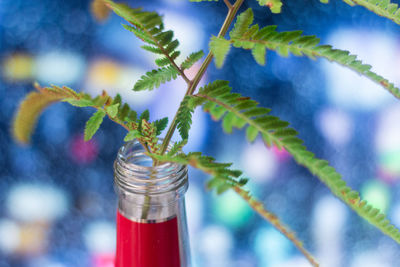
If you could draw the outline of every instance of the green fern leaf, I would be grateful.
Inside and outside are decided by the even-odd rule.
[[[121,106],[122,100],[120,94],[116,94],[116,95],[113,100],[112,102],[113,106],[115,104],[120,104]]]
[[[150,114],[148,109],[147,109],[143,111],[140,116],[138,120],[139,123],[141,123],[143,119],[144,120],[149,121],[150,117]]]
[[[172,42],[173,38],[173,32],[169,30],[169,31],[162,32],[156,35],[155,37],[162,46],[164,46]]]
[[[253,12],[251,8],[248,8],[248,9],[240,14],[237,18],[233,28],[230,32],[229,34],[231,38],[241,38],[248,30],[250,26],[253,22],[254,18]]]
[[[199,89],[199,93],[193,96],[193,98],[203,98],[203,109],[213,115],[214,112],[220,112],[217,107],[225,109],[224,115],[220,118],[228,127],[224,125],[224,130],[227,127],[229,132],[233,128],[242,128],[247,126],[246,133],[248,140],[253,141],[260,133],[266,144],[273,144],[280,148],[284,148],[291,154],[298,164],[302,165],[308,169],[325,184],[326,184],[333,194],[339,198],[354,210],[358,214],[400,244],[400,232],[390,224],[383,226],[377,221],[376,217],[379,216],[379,222],[383,214],[375,210],[372,213],[364,208],[366,202],[361,200],[358,193],[350,188],[333,167],[331,167],[327,161],[319,159],[303,145],[303,141],[297,137],[297,132],[293,129],[288,127],[289,123],[281,120],[277,117],[271,116],[268,109],[264,109],[264,114],[256,101],[251,100],[236,93],[231,93],[231,89],[226,81],[217,81]]]
[[[167,44],[165,48],[165,52],[169,54],[173,52],[177,52],[179,51],[174,51],[178,48],[179,44],[179,41],[175,39],[175,40],[172,41]]]
[[[120,104],[121,103],[117,103],[106,107],[106,111],[109,116],[113,118],[117,116]]]
[[[97,131],[103,121],[103,119],[106,114],[106,113],[104,110],[100,109],[98,110],[97,110],[87,122],[85,127],[84,136],[84,140],[86,141],[90,140]]]
[[[260,6],[268,6],[270,9],[272,13],[279,13],[281,12],[282,2],[279,0],[256,0],[259,2]]]
[[[200,51],[192,53],[186,58],[184,62],[182,62],[181,67],[183,69],[189,69],[191,67],[204,56],[204,54],[203,50],[200,50]]]
[[[155,62],[157,66],[162,67],[170,64],[170,62],[169,58],[163,57],[156,59]]]
[[[221,37],[217,37],[213,36],[209,44],[210,51],[211,51],[215,58],[215,63],[218,68],[222,67],[222,66],[229,51],[231,45],[229,41]]]
[[[100,108],[104,106],[109,100],[110,102],[110,98],[104,90],[102,94],[97,96],[93,99],[92,100],[95,107]]]
[[[260,44],[256,44],[252,49],[252,54],[254,58],[259,65],[265,65],[266,61],[265,59],[266,55],[266,47]]]
[[[130,110],[128,113],[127,118],[126,116],[126,120],[131,121],[129,122],[133,122],[137,120],[137,112],[133,110]]]
[[[73,106],[80,107],[86,107],[93,106],[95,105],[92,100],[84,99],[80,99],[68,98],[61,101],[67,102]]]
[[[179,73],[174,67],[170,66],[162,68],[160,68],[146,73],[146,75],[141,76],[140,80],[135,83],[133,90],[136,91],[149,90],[153,90],[154,88],[158,88],[161,84],[171,80],[176,79],[179,74]]]
[[[124,141],[127,142],[131,141],[132,140],[141,138],[142,136],[138,130],[132,130],[128,132],[124,138]]]
[[[319,39],[314,36],[305,36],[301,35],[301,31],[279,32],[276,31],[276,26],[268,26],[261,29],[257,32],[253,32],[253,27],[249,27],[247,32],[252,31],[251,35],[246,33],[241,37],[231,38],[230,42],[236,47],[241,47],[245,49],[252,49],[253,55],[258,63],[264,63],[263,51],[260,46],[264,46],[264,49],[267,49],[275,51],[282,56],[287,56],[292,53],[297,56],[306,56],[312,59],[319,57],[321,57],[349,68],[377,83],[381,85],[397,98],[400,98],[400,90],[385,78],[371,71],[371,66],[363,63],[354,55],[352,55],[347,51],[335,49],[328,45],[318,45]],[[248,9],[246,14],[247,18],[251,16],[252,11]]]
[[[104,0],[107,6],[111,8],[115,13],[123,18],[127,21],[138,27],[145,29],[151,29],[157,26],[162,26],[162,18],[158,14],[154,12],[150,12],[142,11],[142,8],[132,8],[125,4],[120,4],[122,3],[117,4],[112,1],[108,0]]]
[[[131,32],[138,38],[147,43],[151,45],[155,45],[156,46],[157,44],[154,39],[150,36],[144,31],[142,29],[133,27],[128,25],[123,25],[124,28]],[[144,46],[142,48],[150,52],[156,53],[158,52],[150,51],[149,47],[151,46]]]
[[[141,45],[141,48],[148,51],[156,54],[160,54],[163,55],[164,53],[164,51],[156,47],[147,45],[143,45],[142,47]]]
[[[192,121],[192,114],[194,111],[193,109],[189,107],[188,100],[189,102],[190,97],[186,96],[181,103],[177,113],[177,128],[183,140],[188,139],[189,135],[189,132]]]
[[[352,6],[358,5],[363,7],[371,11],[380,16],[387,18],[400,25],[400,10],[397,3],[393,3],[389,0],[379,0],[381,1],[375,0],[343,0],[343,1]],[[328,3],[328,1],[326,0],[319,0],[324,3]]]
[[[159,120],[154,121],[154,125],[156,128],[156,134],[157,136],[161,134],[163,130],[167,127],[168,123],[168,117],[165,117]]]
[[[117,115],[118,117],[121,121],[125,121],[126,120],[126,116],[127,116],[130,110],[129,104],[125,103],[121,106],[120,104],[119,110]],[[133,120],[136,121],[136,120],[137,119]]]
[[[350,0],[343,0],[343,1],[351,6],[355,6],[356,4],[355,5],[354,1]]]
[[[167,156],[171,157],[172,156],[173,156],[182,151],[183,146],[185,146],[186,145],[188,140],[186,139],[182,140],[178,142],[175,142],[169,151],[168,150]]]

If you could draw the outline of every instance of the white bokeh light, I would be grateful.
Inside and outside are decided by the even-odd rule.
[[[40,222],[50,221],[63,217],[68,210],[69,206],[68,199],[65,192],[58,188],[49,185],[29,184],[21,184],[15,186],[9,191],[6,203],[9,215],[14,218],[21,221],[30,222]]]
[[[115,251],[116,245],[116,227],[111,223],[104,221],[96,221],[89,224],[84,230],[83,235],[85,244],[89,251],[95,254],[107,253],[111,253]]]
[[[315,121],[318,128],[322,134],[332,145],[339,146],[343,146],[347,144],[353,136],[354,128],[354,123],[352,119],[346,112],[336,109],[331,108],[322,109],[318,114]]]
[[[347,207],[339,200],[331,196],[326,196],[316,202],[312,222],[313,234],[316,246],[316,253],[321,262],[322,266],[333,267],[342,266],[342,243],[343,231],[347,217]]]
[[[254,143],[250,144],[246,144],[241,157],[241,165],[244,169],[246,174],[253,179],[251,180],[260,183],[264,182],[273,178],[277,170],[278,162],[274,154],[271,150],[266,148],[265,144],[258,138]]]
[[[391,262],[386,260],[382,255],[382,254],[376,251],[363,251],[355,256],[351,264],[350,263],[350,267],[361,267],[359,266],[366,267],[393,267],[392,263]]]
[[[65,51],[54,51],[40,55],[36,59],[34,69],[35,74],[35,78],[41,83],[46,84],[69,85],[74,83],[79,82],[85,73],[86,67],[85,59],[79,54],[71,52]]]
[[[169,29],[174,31],[174,37],[178,39],[180,43],[179,48],[181,54],[178,58],[183,60],[191,53],[199,50],[203,47],[204,43],[204,35],[203,28],[200,22],[195,20],[197,19],[193,16],[185,16],[180,13],[174,11],[168,10],[164,10],[159,13],[164,14],[164,20],[165,28]]]
[[[216,267],[228,267],[232,266],[231,261],[231,253],[233,246],[233,238],[230,232],[225,228],[211,225],[205,228],[202,232],[200,236],[199,245],[199,250],[204,256],[205,261],[201,266]]]
[[[20,230],[18,226],[15,222],[12,221],[7,219],[3,219],[1,220],[0,221],[0,251],[1,251],[6,254],[11,253],[19,246],[20,240]]]
[[[376,142],[376,148],[379,153],[391,151],[396,150],[400,150],[400,104],[396,104],[390,106],[383,110],[379,117],[375,142]]]

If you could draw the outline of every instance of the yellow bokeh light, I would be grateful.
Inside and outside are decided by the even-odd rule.
[[[14,54],[5,59],[3,63],[3,74],[6,79],[10,81],[23,81],[32,80],[33,76],[33,59],[31,56],[24,54]]]

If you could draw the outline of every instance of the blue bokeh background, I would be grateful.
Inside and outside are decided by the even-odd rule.
[[[116,196],[113,189],[113,161],[124,137],[124,130],[106,120],[91,142],[83,142],[82,137],[85,122],[93,111],[89,109],[78,109],[65,104],[54,104],[40,118],[30,146],[22,147],[13,142],[10,132],[12,118],[20,100],[33,89],[32,83],[65,85],[96,95],[104,89],[111,95],[118,93],[136,110],[150,109],[152,119],[173,115],[185,90],[184,82],[177,80],[149,93],[133,93],[130,88],[141,75],[155,67],[152,55],[139,49],[140,43],[133,35],[121,27],[122,20],[113,14],[106,22],[98,23],[90,14],[90,1],[63,0],[0,0],[0,267],[17,267],[112,266],[115,243],[115,224]],[[201,83],[226,78],[236,91],[258,100],[261,105],[272,109],[272,113],[290,122],[311,151],[328,160],[343,174],[345,180],[400,227],[399,179],[400,175],[400,104],[388,93],[378,86],[347,69],[321,59],[316,61],[298,57],[281,58],[271,51],[267,52],[267,64],[264,68],[255,63],[249,51],[232,48],[222,70],[211,65]],[[400,251],[398,245],[362,220],[343,204],[331,196],[328,189],[306,170],[296,165],[288,154],[275,148],[267,149],[259,138],[252,144],[246,144],[244,132],[236,131],[230,135],[222,135],[222,126],[197,109],[187,150],[202,151],[224,162],[234,162],[234,167],[242,169],[252,179],[248,186],[265,205],[295,231],[308,249],[315,254],[323,266],[379,267],[400,265]],[[217,197],[205,190],[206,176],[192,169],[190,176],[190,188],[186,196],[193,262],[196,266],[283,267],[310,266],[293,245],[247,207],[238,197],[229,192]],[[302,29],[304,33],[320,36],[322,43],[349,50],[396,84],[400,85],[400,37],[399,26],[360,7],[351,7],[337,0],[325,6],[316,0],[300,1],[284,1],[283,14],[273,15],[267,8],[259,7],[256,0],[246,1],[240,11],[252,6],[256,20],[261,25],[277,24],[280,31]],[[134,6],[144,6],[164,15],[166,28],[174,29],[181,43],[182,59],[191,52],[201,49],[207,51],[208,36],[217,34],[227,11],[223,3],[193,3],[177,0],[130,2]],[[192,76],[200,65],[195,65],[187,74]]]

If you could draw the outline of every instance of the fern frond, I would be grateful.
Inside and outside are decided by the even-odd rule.
[[[297,56],[306,56],[312,59],[321,57],[351,69],[377,83],[381,85],[388,90],[391,94],[400,99],[400,90],[385,78],[371,71],[371,65],[363,64],[356,56],[351,54],[347,51],[333,48],[329,45],[318,45],[320,41],[316,36],[304,36],[301,31],[277,32],[275,26],[267,26],[257,31],[258,26],[253,28],[249,26],[241,38],[233,32],[230,42],[236,47],[240,47],[246,49],[251,49],[254,56],[259,64],[264,64],[265,51],[262,48],[275,51],[280,55],[286,57],[291,53]],[[238,17],[237,23],[247,18],[246,26],[251,20],[252,10],[248,9]],[[243,32],[242,28],[239,32]]]
[[[133,88],[134,91],[149,90],[153,90],[154,88],[158,88],[161,84],[171,80],[176,79],[179,74],[178,70],[171,66],[160,68],[159,68],[146,73],[146,75],[141,76],[141,79],[137,81]]]
[[[257,0],[260,6],[268,6],[270,9],[272,13],[279,13],[281,12],[281,8],[283,4],[282,3],[280,0]]]
[[[41,88],[38,84],[34,84],[38,92],[32,92],[28,94],[25,98],[20,104],[16,114],[14,118],[13,123],[12,130],[13,136],[19,143],[24,144],[28,144],[33,131],[39,117],[46,107],[66,97],[70,97],[71,96],[68,91],[65,91],[57,89],[45,88]]]
[[[251,196],[249,192],[238,186],[236,186],[232,189],[240,196],[262,217],[275,227],[279,231],[283,234],[296,246],[298,250],[302,252],[303,254],[313,266],[320,266],[316,260],[304,247],[302,243],[296,236],[294,232],[292,231],[281,222],[278,217],[267,210],[262,203]]]
[[[231,46],[231,43],[227,40],[225,38],[221,37],[212,36],[210,43],[209,41],[209,46],[210,50],[214,56],[215,58],[215,63],[218,68],[222,67],[222,66],[229,51]]]
[[[372,207],[366,204],[366,202],[360,199],[359,194],[348,186],[339,173],[324,160],[319,159],[303,145],[303,141],[297,136],[297,132],[292,128],[288,127],[289,123],[281,120],[277,117],[268,114],[270,110],[258,106],[257,102],[252,100],[237,93],[231,93],[231,89],[226,81],[217,81],[200,89],[190,102],[192,107],[199,104],[203,104],[203,109],[217,119],[222,121],[225,132],[231,132],[233,128],[243,128],[247,126],[246,134],[249,141],[253,141],[260,134],[268,147],[273,144],[280,148],[285,148],[293,157],[297,163],[309,169],[311,173],[318,177],[331,191],[335,195],[353,209],[356,213],[396,241],[400,244],[400,235],[399,230],[389,223],[389,222],[381,212],[373,213],[368,210]],[[195,99],[200,97],[201,101]]]
[[[177,127],[182,138],[183,139],[188,139],[189,135],[189,132],[192,121],[192,113],[195,111],[187,105],[190,98],[187,95],[182,101],[178,110],[177,115]]]
[[[191,67],[204,56],[204,54],[203,50],[200,50],[200,51],[192,53],[186,58],[184,62],[182,62],[180,67],[184,70],[185,69],[189,69]]]
[[[189,82],[189,80],[183,72],[177,65],[175,62],[180,53],[177,49],[179,45],[179,41],[173,37],[173,32],[169,30],[165,31],[162,29],[164,28],[163,24],[162,17],[155,12],[150,12],[144,11],[140,8],[131,8],[124,4],[119,4],[115,3],[110,0],[104,0],[106,3],[115,13],[131,23],[131,25],[124,25],[125,28],[133,33],[137,37],[149,45],[142,46],[142,48],[150,52],[163,55],[162,57],[156,60],[156,64],[161,67],[164,66],[169,66],[173,67],[177,70],[177,74],[181,75],[185,81]]]
[[[57,102],[66,102],[77,107],[91,107],[97,110],[95,114],[89,120],[86,125],[85,134],[85,139],[89,140],[98,129],[103,119],[107,115],[113,121],[120,125],[129,131],[137,127],[136,118],[136,112],[130,109],[129,105],[121,102],[121,98],[118,94],[113,100],[104,90],[100,96],[94,98],[84,92],[78,93],[68,87],[59,87],[54,85],[50,87],[43,88],[35,83],[36,92],[32,92],[25,97],[15,115],[13,123],[13,137],[19,142],[25,144],[29,142],[34,127],[38,118],[45,108],[51,104]]]
[[[358,5],[363,7],[371,11],[380,16],[387,18],[400,25],[400,10],[397,3],[394,3],[389,0],[343,0],[343,1],[352,6]],[[325,3],[329,3],[328,2],[327,0],[321,0],[321,2]]]
[[[188,140],[186,139],[179,141],[174,143],[170,150],[168,151],[167,156],[173,156],[179,152],[181,152],[182,148],[186,145]]]
[[[165,155],[151,155],[157,160],[161,162],[172,162],[184,165],[189,165],[211,175],[212,177],[207,186],[211,189],[215,189],[219,194],[231,188],[248,203],[252,208],[284,235],[303,253],[313,266],[318,266],[318,264],[314,258],[304,247],[301,241],[299,241],[293,232],[283,224],[280,221],[275,215],[268,211],[266,209],[263,204],[250,196],[249,192],[241,188],[247,181],[247,179],[240,178],[242,171],[229,169],[232,163],[216,163],[212,157],[204,156],[198,152],[186,154],[180,153],[175,156]]]
[[[212,179],[209,181],[208,185],[210,189],[214,189],[218,192],[221,193],[235,186],[241,186],[244,182],[240,183],[240,177],[242,174],[242,172],[238,170],[232,170],[228,168],[233,164],[231,163],[221,163],[215,162],[215,159],[211,157],[202,155],[200,152],[192,152],[187,154],[179,153],[173,156],[167,154],[161,155],[149,155],[161,162],[173,162],[178,163],[184,165],[189,165],[211,175]]]

